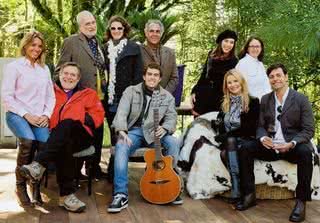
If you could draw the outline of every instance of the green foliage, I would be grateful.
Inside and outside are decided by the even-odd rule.
[[[302,1],[280,0],[276,4],[276,10],[274,12],[274,16],[270,18],[266,24],[262,27],[260,32],[271,42],[274,49],[288,48],[295,47],[299,47],[300,51],[311,60],[320,60],[320,29],[319,25],[320,17],[319,13],[320,7],[319,1],[309,0]]]
[[[205,61],[208,51],[214,47],[214,39],[215,39],[218,27],[216,23],[217,18],[216,15],[216,1],[211,1],[195,0],[189,4],[184,6],[181,10],[184,11],[179,24],[181,28],[181,32],[178,39],[180,43],[178,46],[177,55],[180,62],[181,63],[186,65],[184,88],[184,92],[185,96],[189,95],[192,87],[193,87],[199,78],[202,66]]]
[[[22,0],[18,1],[8,0],[9,1],[0,0],[0,56],[13,57],[17,56],[17,47],[19,44],[20,40],[23,36],[23,33],[33,28],[31,24],[27,22],[28,16],[24,11],[25,6]]]
[[[181,22],[184,28],[179,39],[179,47],[178,56],[181,61],[187,65],[187,80],[185,84],[185,94],[190,94],[190,89],[197,82],[201,69],[201,65],[204,61],[208,50],[215,46],[212,41],[220,31],[229,28],[236,30],[239,36],[237,44],[238,52],[244,44],[247,38],[251,35],[256,35],[261,37],[264,41],[266,47],[264,64],[267,66],[273,63],[278,62],[284,63],[287,67],[289,71],[290,85],[308,96],[312,104],[317,124],[320,122],[320,114],[319,110],[320,106],[320,62],[319,58],[320,50],[320,29],[319,25],[320,17],[319,13],[320,9],[320,0],[271,0],[267,1],[263,0],[227,0],[223,1],[195,0],[192,3],[184,8],[185,15],[182,18]],[[320,143],[320,128],[316,124],[316,140]]]
[[[178,20],[178,16],[174,15],[170,15],[167,13],[160,13],[160,11],[155,10],[151,9],[147,9],[141,12],[135,11],[130,12],[127,18],[133,29],[132,33],[131,38],[142,43],[145,41],[145,37],[144,32],[145,25],[149,19],[157,19],[161,21],[163,23],[164,27],[164,32],[161,38],[161,43],[164,44],[170,39],[174,36],[178,34],[180,30],[178,28],[175,24]]]

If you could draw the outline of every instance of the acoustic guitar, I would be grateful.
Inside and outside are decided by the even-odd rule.
[[[140,181],[140,190],[142,195],[144,199],[151,203],[158,204],[164,204],[169,203],[173,201],[177,198],[180,193],[181,187],[180,178],[173,169],[172,164],[173,158],[170,156],[163,156],[161,150],[161,146],[159,137],[157,137],[154,130],[154,144],[155,148],[146,150],[144,157],[145,161],[147,165],[146,170]],[[159,107],[160,103],[159,95],[159,91],[154,91],[152,97],[151,102],[153,106],[154,129],[156,130],[159,125]]]

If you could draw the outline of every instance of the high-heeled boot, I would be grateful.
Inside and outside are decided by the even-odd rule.
[[[37,205],[40,206],[44,203],[43,202],[40,191],[41,182],[36,181],[32,181],[30,186],[31,186],[32,195],[32,199],[31,201],[32,203]]]
[[[32,193],[32,197],[31,202],[37,205],[42,205],[43,203],[43,199],[42,201],[40,186],[41,188],[41,181],[42,180],[38,181],[31,180],[31,185],[30,183]],[[45,150],[46,144],[46,143],[38,141],[35,148],[36,148],[36,152],[39,153],[41,151]]]
[[[30,206],[31,204],[30,199],[27,192],[26,178],[20,174],[20,167],[25,164],[28,164],[31,160],[30,161],[32,150],[32,145],[33,141],[28,139],[20,138],[19,139],[19,144],[17,158],[17,165],[15,170],[16,180],[16,190],[15,190],[18,200],[19,204],[22,206]]]

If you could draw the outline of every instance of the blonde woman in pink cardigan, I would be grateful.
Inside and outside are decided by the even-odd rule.
[[[39,184],[35,183],[31,184],[33,197],[31,202],[27,193],[26,180],[18,171],[21,166],[31,162],[36,149],[41,149],[49,136],[49,120],[55,104],[55,98],[49,69],[45,64],[45,53],[46,49],[44,39],[41,33],[34,31],[26,34],[22,40],[20,46],[20,52],[21,56],[7,65],[4,69],[4,76],[2,84],[1,95],[6,111],[6,117],[7,125],[19,141],[19,148],[17,157],[16,178],[16,193],[20,206],[29,206],[34,203],[38,204],[42,204],[40,192]]]

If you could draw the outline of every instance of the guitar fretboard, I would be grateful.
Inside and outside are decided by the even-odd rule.
[[[156,154],[156,161],[162,160],[161,159],[161,146],[160,139],[156,134],[156,130],[158,129],[159,125],[159,110],[158,108],[154,108],[153,110],[154,122],[154,143]]]

